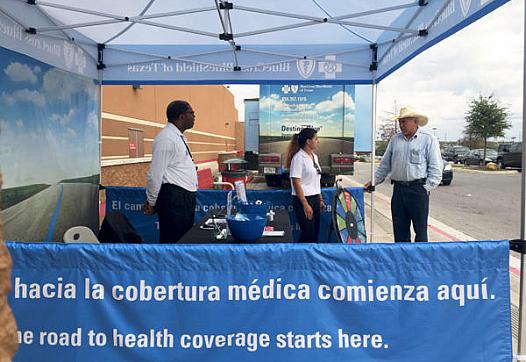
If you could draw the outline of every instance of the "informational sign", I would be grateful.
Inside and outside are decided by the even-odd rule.
[[[294,135],[299,133],[303,128],[312,128],[317,131],[317,135],[320,142],[318,148],[314,151],[318,157],[322,172],[322,178],[343,174],[352,174],[354,169],[352,156],[354,152],[355,128],[355,85],[309,84],[285,84],[281,85],[260,85],[259,116],[259,154],[281,154],[282,167],[287,167],[286,161],[290,142]],[[349,155],[349,163],[338,163],[332,155],[342,155]]]
[[[455,361],[482,361],[503,362],[512,360],[510,296],[508,265],[509,249],[507,241],[494,242],[343,245],[339,244],[166,245],[7,243],[13,261],[12,284],[9,301],[17,321],[20,345],[15,361],[288,361],[432,362]]]
[[[282,85],[260,85],[260,136],[273,138],[278,137],[284,137],[288,140],[294,134],[306,127],[311,127],[318,131],[318,137],[345,139],[353,140],[354,134],[354,111],[355,107],[354,96],[354,86],[309,84],[286,84]]]

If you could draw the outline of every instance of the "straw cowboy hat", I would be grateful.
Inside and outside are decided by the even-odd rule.
[[[416,119],[418,126],[425,126],[428,122],[428,117],[417,111],[409,107],[402,107],[400,110],[399,116],[395,117],[394,120],[398,120],[406,118],[416,118]]]

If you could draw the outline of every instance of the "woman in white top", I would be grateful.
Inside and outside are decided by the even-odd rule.
[[[321,175],[321,168],[319,164],[317,155],[313,152],[319,147],[319,141],[316,130],[312,128],[303,128],[299,134],[295,134],[290,143],[288,151],[287,164],[290,170],[290,176],[292,192],[292,203],[301,232],[299,242],[317,242],[320,225],[320,211],[325,209],[325,205],[321,195],[321,187],[320,183]]]

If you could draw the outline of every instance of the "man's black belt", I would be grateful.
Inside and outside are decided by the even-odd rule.
[[[180,186],[174,184],[168,183],[163,183],[161,187],[164,187],[170,190],[174,191],[178,191],[182,192],[191,193],[195,194],[197,192],[187,190],[184,188]]]
[[[404,186],[421,185],[425,184],[426,182],[426,178],[420,178],[422,179],[418,179],[410,181],[403,181],[391,180],[392,185],[393,184],[396,184]]]

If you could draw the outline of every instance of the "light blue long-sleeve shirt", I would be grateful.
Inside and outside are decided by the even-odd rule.
[[[433,135],[424,130],[418,128],[416,133],[410,139],[406,139],[402,133],[395,134],[390,140],[381,162],[375,173],[375,184],[381,184],[389,174],[392,181],[411,181],[426,178],[425,188],[429,191],[436,188],[441,183],[443,168],[443,162],[438,141]]]

